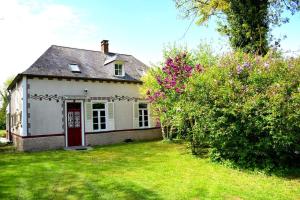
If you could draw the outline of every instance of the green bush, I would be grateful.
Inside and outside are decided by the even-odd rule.
[[[193,75],[188,84],[189,95],[185,101],[190,103],[185,106],[190,118],[194,119],[195,124],[191,129],[191,134],[194,139],[194,144],[208,143],[211,148],[211,158],[214,160],[223,161],[227,160],[246,167],[256,167],[270,169],[277,167],[289,166],[299,162],[300,138],[300,59],[285,59],[277,55],[269,55],[263,58],[257,56],[240,53],[235,53],[220,58],[219,65],[205,68],[205,73]],[[190,108],[194,108],[195,112],[189,112]]]
[[[166,62],[161,66],[150,71],[144,78],[145,83],[142,91],[152,102],[153,113],[161,119],[162,127],[168,129],[167,133],[164,138],[180,137],[189,140],[193,154],[200,154],[204,148],[210,147],[210,157],[216,161],[231,162],[247,168],[263,168],[269,170],[274,168],[294,165],[299,163],[300,141],[300,58],[293,59],[284,58],[279,54],[271,53],[263,57],[237,52],[217,58],[206,52],[181,53],[173,49],[166,57]],[[176,79],[174,86],[169,87],[169,83],[160,80]],[[188,65],[189,73],[184,72]],[[181,91],[176,92],[179,86]]]

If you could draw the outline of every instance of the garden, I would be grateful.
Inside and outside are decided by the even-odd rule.
[[[239,170],[212,162],[205,156],[193,156],[185,143],[173,143],[158,141],[114,145],[110,146],[98,147],[88,151],[66,151],[62,150],[26,153],[14,152],[13,148],[5,147],[0,147],[1,154],[0,159],[0,199],[118,199],[181,199],[249,199],[254,200],[259,199],[263,200],[300,199],[299,170],[283,176],[271,175],[245,170]]]
[[[165,52],[165,62],[158,66],[151,69],[144,78],[145,83],[140,90],[151,103],[153,114],[161,121],[164,140],[183,139],[189,142],[192,153],[200,156],[203,152],[208,154],[212,161],[217,161],[229,165],[252,169],[259,169],[270,172],[274,170],[285,170],[291,167],[299,167],[300,154],[300,58],[286,58],[277,51],[270,51],[265,55],[258,55],[237,51],[219,56],[215,56],[207,45],[198,50],[190,52],[183,48],[172,48]]]

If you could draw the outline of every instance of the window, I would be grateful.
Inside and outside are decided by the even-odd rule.
[[[104,103],[94,103],[92,107],[93,109],[93,130],[96,131],[105,130],[106,128],[106,104]]]
[[[139,103],[138,107],[139,113],[139,126],[140,128],[144,128],[149,127],[149,120],[148,105],[145,103]]]
[[[124,74],[123,65],[121,64],[115,64],[115,76],[124,76]]]
[[[69,66],[70,70],[74,73],[81,73],[80,69],[79,68],[78,64],[69,64]]]

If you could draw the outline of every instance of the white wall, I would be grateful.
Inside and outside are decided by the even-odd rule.
[[[118,95],[120,96],[139,97],[139,85],[132,83],[124,83],[124,84],[112,82],[104,82],[94,81],[96,82],[88,81],[86,82],[82,80],[78,81],[73,80],[69,81],[65,79],[61,80],[56,79],[50,80],[46,78],[42,79],[35,78],[33,79],[28,79],[29,86],[29,94],[32,95],[36,94],[39,95],[56,95],[60,96],[71,95],[84,95],[84,90],[88,89],[88,97],[108,97]],[[52,134],[62,133],[64,131],[63,126],[63,102],[59,100],[58,104],[55,100],[36,100],[29,98],[30,107],[27,111],[31,114],[29,120],[30,126],[29,131],[31,135]],[[114,102],[114,122],[116,130],[129,129],[133,129],[133,105],[134,101],[125,101],[127,100],[119,101],[118,100]],[[85,132],[92,132],[92,120],[85,120]],[[85,104],[89,105],[86,99]]]
[[[27,132],[26,112],[24,109],[26,101],[26,77],[24,77],[18,82],[17,82],[15,86],[11,91],[10,108],[11,116],[15,116],[16,123],[14,125],[11,120],[11,132],[19,135],[26,136]]]

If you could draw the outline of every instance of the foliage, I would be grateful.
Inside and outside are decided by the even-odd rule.
[[[2,129],[6,129],[6,110],[8,103],[8,95],[7,88],[12,81],[13,80],[12,78],[8,78],[3,84],[3,86],[1,90],[0,89],[1,101],[0,101],[2,104],[0,110],[0,130]]]
[[[6,130],[0,130],[0,137],[5,137],[6,133]]]
[[[297,177],[287,178],[275,176],[270,176],[259,173],[237,170],[213,163],[206,158],[197,158],[187,153],[184,145],[158,142],[145,142],[97,147],[87,151],[66,151],[62,150],[28,153],[7,153],[1,151],[5,147],[0,147],[0,162],[1,169],[0,176],[0,199],[83,199],[87,200],[104,199],[128,199],[132,200],[151,199],[163,200],[202,199],[246,199],[257,200],[261,199],[284,200],[300,199],[300,183]]]
[[[195,59],[196,56],[185,52],[174,57],[168,58],[162,68],[155,68],[147,75],[151,77],[152,82],[146,82],[145,87],[149,89],[146,93],[156,111],[157,116],[161,116],[162,127],[169,127],[168,134],[163,137],[170,139],[175,135],[190,141],[193,153],[198,154],[205,147],[211,147],[210,155],[213,160],[224,161],[229,161],[244,167],[256,167],[271,170],[278,167],[283,167],[292,165],[299,161],[300,143],[300,113],[299,109],[300,105],[300,58],[285,59],[278,53],[270,53],[263,57],[239,52],[222,56],[210,66],[203,66],[197,63],[205,58]]]
[[[215,58],[213,55],[207,56],[207,51],[203,52],[199,51],[195,56],[190,53],[185,52],[181,52],[182,48],[172,48],[163,52],[167,62],[161,64],[164,67],[153,67],[143,78],[144,83],[141,89],[141,93],[151,102],[155,102],[152,106],[153,112],[156,117],[159,118],[162,126],[163,135],[164,139],[171,139],[182,133],[186,132],[185,124],[189,123],[184,113],[180,112],[182,101],[178,100],[186,95],[186,83],[193,73],[201,73],[203,70],[203,66],[194,64],[199,58],[206,57],[206,63],[214,64]]]
[[[218,66],[207,68],[204,74],[194,76],[191,80],[188,89],[191,91],[188,102],[192,104],[187,107],[192,107],[198,112],[188,112],[190,118],[194,118],[197,123],[196,127],[192,127],[192,133],[197,135],[195,140],[199,142],[208,141],[212,149],[211,156],[214,160],[229,160],[245,167],[260,167],[265,169],[269,169],[296,164],[299,156],[296,152],[300,152],[300,114],[299,110],[300,102],[300,59],[284,59],[277,55],[268,55],[264,57],[255,56],[241,53],[235,53],[221,58]]]
[[[193,16],[198,19],[196,23],[199,24],[203,24],[209,20],[212,16],[216,16],[219,20],[218,21],[219,26],[218,31],[228,36],[231,46],[235,49],[241,49],[245,52],[250,53],[257,53],[262,55],[266,54],[269,48],[268,42],[274,37],[270,33],[270,28],[273,26],[278,26],[289,21],[289,19],[281,15],[285,10],[289,10],[293,14],[300,10],[300,4],[299,0],[276,0],[268,1],[246,0],[242,1],[238,0],[175,0],[176,6],[181,12],[182,16],[186,18]],[[279,46],[279,40],[274,43]]]

